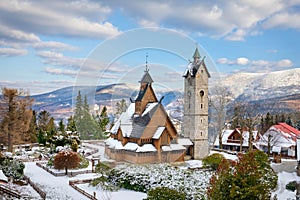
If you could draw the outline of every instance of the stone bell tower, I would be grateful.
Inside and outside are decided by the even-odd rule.
[[[183,131],[184,137],[188,138],[192,141],[193,145],[189,150],[189,151],[193,159],[202,159],[208,155],[208,107],[209,103],[208,98],[208,79],[211,77],[207,69],[204,61],[205,57],[201,58],[197,47],[193,56],[193,61],[189,63],[189,64],[183,76],[184,78],[184,106]]]

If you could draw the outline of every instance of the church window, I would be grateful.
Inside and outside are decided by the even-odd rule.
[[[200,120],[201,124],[203,121],[201,118]]]
[[[202,89],[200,92],[200,96],[203,97],[204,95],[204,91]]]
[[[203,108],[203,104],[201,104],[201,110]]]
[[[202,135],[202,130],[200,133],[201,137]]]

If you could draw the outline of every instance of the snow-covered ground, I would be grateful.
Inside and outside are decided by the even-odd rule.
[[[68,185],[70,180],[80,180],[93,178],[97,177],[97,174],[81,174],[71,178],[66,176],[58,177],[54,176],[37,166],[36,166],[35,162],[25,162],[25,174],[44,191],[47,193],[47,199],[55,199],[82,200],[89,199]],[[273,197],[276,193],[278,200],[295,199],[296,192],[293,192],[285,189],[287,183],[295,180],[300,182],[300,177],[297,176],[295,168],[295,161],[287,160],[283,160],[283,163],[279,164],[273,164],[271,165],[278,175],[278,185],[277,189],[272,193]],[[92,195],[95,193],[97,198],[101,200],[103,199],[120,200],[126,199],[141,200],[148,196],[144,193],[126,190],[122,189],[118,191],[112,192],[103,191],[96,187],[91,186],[88,184],[77,184],[78,187],[84,190],[88,193]],[[99,144],[92,144],[84,143],[85,148],[98,148],[99,152],[93,155],[93,157],[97,157],[101,159],[101,161],[108,160],[104,155],[104,148],[103,143]],[[202,162],[200,161],[193,160],[186,162],[186,168],[202,168]],[[33,190],[30,186],[27,186],[22,189],[27,193],[30,192],[34,199],[38,199],[40,197]],[[236,160],[238,156],[220,152],[213,151],[209,154],[216,153],[220,153],[225,156],[226,159]]]
[[[78,200],[84,200],[89,199],[69,186],[69,178],[65,176],[57,177],[54,176],[44,170],[36,165],[34,162],[27,162],[26,164],[25,162],[25,167],[24,174],[29,177],[30,177],[31,181],[38,185],[45,193],[46,191],[46,198],[55,200],[59,199]]]
[[[96,198],[100,200],[108,200],[106,199],[113,200],[121,200],[125,199],[136,200],[141,200],[147,197],[147,195],[146,193],[138,192],[122,189],[118,191],[114,191],[112,192],[108,191],[104,191],[98,188],[90,186],[90,185],[86,183],[87,184],[78,184],[77,186],[90,194],[96,193]]]

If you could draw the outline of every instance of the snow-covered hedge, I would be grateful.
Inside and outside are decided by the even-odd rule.
[[[213,172],[209,171],[197,170],[193,171],[184,169],[177,168],[167,164],[143,165],[138,165],[126,164],[124,165],[120,165],[110,171],[108,179],[114,184],[128,189],[132,189],[138,191],[146,192],[152,188],[163,187],[167,187],[171,189],[174,189],[180,192],[183,192],[187,195],[188,199],[202,199],[206,197],[206,191],[208,184]]]

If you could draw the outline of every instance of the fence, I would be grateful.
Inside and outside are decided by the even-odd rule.
[[[34,189],[35,190],[38,192],[41,197],[41,198],[45,200],[46,198],[46,193],[39,188],[35,183],[30,180],[30,178],[24,175],[24,178]]]
[[[54,172],[47,167],[42,164],[38,162],[36,162],[36,165],[41,168],[48,172],[49,173],[57,177],[60,176],[65,176],[66,174],[62,172]],[[93,173],[93,171],[91,170],[84,170],[82,171],[74,171],[76,172],[72,171],[67,173],[67,175],[72,177],[73,176],[79,175],[80,174]]]
[[[94,196],[88,193],[81,189],[77,186],[75,185],[77,184],[81,184],[88,183],[92,181],[92,179],[87,179],[85,180],[77,180],[69,181],[69,185],[73,188],[87,197],[92,200],[96,200],[98,199]]]
[[[12,189],[7,188],[4,186],[0,185],[0,193],[3,193],[8,195],[9,196],[20,199],[21,197],[21,195],[16,192],[11,190]]]

